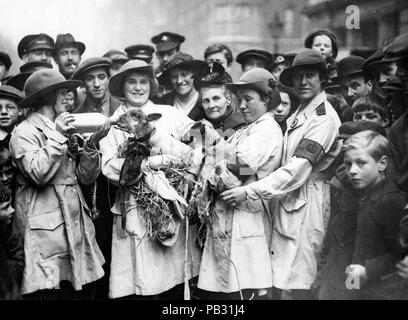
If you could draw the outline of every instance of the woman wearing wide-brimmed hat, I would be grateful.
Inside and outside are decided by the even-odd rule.
[[[170,59],[164,67],[163,71],[157,76],[159,83],[172,87],[173,91],[163,96],[156,101],[158,104],[171,105],[178,109],[193,120],[197,121],[205,118],[205,115],[201,105],[199,93],[197,91],[194,86],[194,77],[207,70],[207,66],[206,62],[200,60],[196,60],[189,54],[178,52]]]
[[[114,215],[112,235],[112,257],[109,293],[109,298],[116,298],[125,297],[133,299],[140,299],[144,296],[157,297],[169,297],[183,299],[183,286],[186,271],[188,279],[198,275],[198,266],[200,258],[198,250],[190,237],[188,262],[189,266],[188,270],[184,270],[185,262],[184,258],[186,233],[184,221],[179,225],[179,230],[168,239],[160,240],[150,236],[146,224],[144,212],[136,202],[132,194],[126,188],[122,188],[118,191],[112,211]],[[136,111],[145,114],[148,121],[154,128],[150,136],[149,143],[156,143],[161,145],[139,164],[139,169],[143,168],[143,176],[156,176],[158,169],[164,168],[170,164],[170,159],[182,159],[184,152],[190,152],[190,148],[179,141],[194,123],[190,118],[172,106],[166,105],[158,105],[151,102],[150,97],[154,95],[156,87],[152,66],[141,60],[131,60],[123,65],[119,73],[110,78],[109,89],[111,94],[124,99],[124,103],[116,110],[112,117],[116,117]],[[107,137],[101,142],[102,160],[102,172],[113,183],[118,184],[127,158],[122,151],[128,139],[140,133],[124,131],[117,127],[112,127]],[[195,226],[190,226],[191,235]],[[171,152],[172,157],[168,156]]]
[[[247,125],[239,129],[224,143],[216,146],[218,155],[220,149],[224,148],[225,159],[220,159],[209,176],[208,180],[212,190],[217,193],[211,221],[207,226],[208,230],[201,265],[198,285],[200,289],[207,291],[210,299],[241,299],[240,291],[243,298],[247,299],[253,295],[255,299],[267,298],[268,288],[272,287],[272,275],[270,257],[270,235],[271,213],[268,208],[273,204],[268,201],[250,199],[227,203],[219,195],[226,190],[241,185],[246,185],[266,176],[278,168],[280,163],[283,143],[281,130],[272,113],[272,109],[280,104],[280,96],[271,73],[262,68],[253,68],[243,74],[238,82],[226,84],[228,88],[238,95],[241,101],[239,108]]]
[[[284,137],[284,151],[282,157],[282,166],[264,178],[243,187],[240,187],[224,192],[223,197],[228,203],[241,201],[247,199],[255,200],[262,199],[280,198],[277,212],[274,220],[272,236],[272,264],[274,287],[281,289],[290,289],[295,298],[306,296],[310,298],[309,289],[315,278],[317,269],[317,257],[325,234],[330,208],[330,199],[329,186],[330,172],[329,168],[339,151],[339,146],[336,142],[340,121],[336,112],[327,100],[326,94],[322,89],[322,83],[326,74],[326,64],[321,54],[311,49],[304,49],[295,58],[291,67],[283,71],[280,76],[280,81],[285,85],[292,87],[299,100],[300,104],[295,113],[290,116],[287,121],[288,127]]]
[[[90,138],[84,147],[81,155],[77,163],[77,150],[69,142],[69,135],[75,131],[72,115],[66,112],[66,96],[67,90],[78,87],[81,81],[66,80],[57,70],[44,69],[34,72],[27,80],[24,87],[25,98],[19,106],[30,110],[26,120],[15,128],[10,143],[10,150],[20,172],[17,176],[17,186],[15,206],[15,216],[19,227],[25,238],[25,254],[26,264],[23,276],[22,292],[27,298],[42,299],[68,298],[74,296],[89,298],[90,289],[87,285],[102,277],[104,259],[95,240],[95,230],[78,183],[87,184],[93,183],[101,170],[100,157],[96,146],[101,138],[107,134],[107,127],[101,128]]]

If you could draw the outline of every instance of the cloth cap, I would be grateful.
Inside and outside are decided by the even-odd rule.
[[[403,58],[408,57],[408,32],[400,35],[393,40],[384,47],[383,50],[386,55],[386,56]]]
[[[0,98],[4,97],[8,98],[12,98],[14,100],[18,103],[22,100],[24,99],[24,93],[12,86],[8,85],[1,85],[0,88]]]
[[[267,65],[271,64],[273,60],[273,56],[270,52],[265,49],[261,48],[251,48],[251,49],[241,52],[237,55],[236,60],[241,65],[245,64],[245,62],[247,58],[252,56],[260,58],[266,61]]]
[[[111,66],[111,61],[109,58],[103,57],[93,57],[85,60],[80,64],[78,68],[73,74],[71,78],[75,80],[79,80],[83,81],[84,73],[89,70],[101,67],[108,69],[108,71]]]

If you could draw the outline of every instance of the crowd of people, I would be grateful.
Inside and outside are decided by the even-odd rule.
[[[206,48],[202,58],[196,59],[182,49],[183,35],[164,31],[151,39],[153,45],[133,45],[121,50],[111,49],[102,56],[80,60],[87,47],[69,33],[57,35],[56,41],[45,33],[26,35],[16,48],[23,63],[17,75],[7,75],[12,63],[6,51],[0,55],[0,299],[137,299],[148,300],[171,299],[252,299],[256,300],[305,299],[408,299],[408,219],[406,210],[408,186],[408,33],[400,35],[368,53],[348,56],[337,62],[338,46],[335,34],[323,28],[310,33],[298,53],[272,53],[262,48],[250,48],[238,54],[234,60],[242,66],[242,75],[235,82],[229,73],[234,62],[233,53],[227,45],[218,42]],[[152,64],[153,53],[159,62],[157,68]],[[59,68],[53,69],[52,58]]]

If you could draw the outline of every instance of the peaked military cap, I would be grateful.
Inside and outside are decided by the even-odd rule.
[[[151,38],[152,43],[156,44],[156,51],[161,52],[168,51],[178,47],[182,43],[185,41],[185,37],[181,35],[175,33],[169,32],[163,32]]]
[[[20,68],[20,73],[12,77],[7,81],[7,85],[13,86],[15,88],[21,91],[23,91],[24,85],[29,76],[34,72],[38,70],[45,69],[51,69],[53,68],[52,64],[46,62],[40,61],[32,61],[34,62],[30,62],[23,64]]]
[[[154,49],[152,46],[148,45],[136,44],[138,45],[132,45],[125,48],[128,58],[133,60],[135,59],[142,60],[148,63],[150,63],[153,57]]]
[[[243,65],[248,57],[253,56],[266,60],[268,65],[272,62],[273,58],[272,54],[268,51],[266,49],[260,48],[252,48],[239,53],[236,58],[236,61],[242,65]]]
[[[29,51],[35,50],[38,49],[45,49],[54,50],[54,45],[55,47],[54,41],[49,35],[42,33],[38,34],[28,35],[24,37],[23,38],[18,45],[18,54],[21,59],[22,59],[23,54]]]

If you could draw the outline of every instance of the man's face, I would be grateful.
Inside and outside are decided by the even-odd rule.
[[[175,48],[167,51],[156,52],[156,56],[159,61],[160,65],[167,63],[178,51],[178,50],[179,49]]]
[[[226,94],[226,90],[224,86],[220,86],[218,87],[212,87],[202,88],[200,91],[202,99],[202,105],[207,118],[211,121],[216,121],[221,118],[226,114],[228,106],[231,102],[231,97]]]
[[[6,67],[2,61],[0,61],[0,80],[1,80],[7,76],[8,70],[7,71]]]
[[[28,62],[35,62],[39,61],[40,62],[44,62],[51,63],[52,57],[52,51],[49,49],[34,49],[36,50],[29,51],[23,56],[23,60],[27,63]]]
[[[376,184],[381,180],[383,171],[384,171],[387,164],[383,157],[377,161],[365,150],[361,149],[351,150],[345,152],[344,157],[344,162],[345,166],[346,174],[350,182],[355,189],[359,190],[368,188]]]
[[[379,66],[379,80],[378,78],[379,83],[384,83],[391,79],[392,79],[396,76],[398,67],[396,62],[387,62],[389,63],[384,63]]]
[[[245,72],[253,68],[266,68],[266,62],[264,59],[253,56],[251,56],[246,59],[244,65],[243,63],[242,68],[243,72]]]
[[[97,68],[84,72],[84,82],[87,94],[89,95],[94,99],[98,100],[102,99],[105,95],[108,87],[108,80],[109,80],[107,72],[104,68]]]
[[[366,82],[363,76],[359,76],[357,77],[347,78],[340,83],[342,89],[342,93],[345,98],[350,105],[357,99],[363,97],[367,96],[371,91],[372,87],[371,81]]]
[[[170,72],[170,81],[172,86],[176,92],[178,96],[183,96],[187,95],[192,91],[193,87],[194,80],[193,79],[193,72],[187,69],[175,68]]]
[[[19,117],[23,114],[22,113],[19,109],[15,101],[6,98],[0,97],[0,128],[8,132],[11,132],[17,122]]]
[[[294,72],[293,79],[293,86],[298,97],[300,101],[304,104],[306,104],[312,100],[316,96],[321,92],[321,82],[319,73],[317,70],[306,68],[300,68]]]
[[[214,62],[216,62],[222,65],[225,71],[226,70],[228,72],[230,71],[231,67],[228,63],[228,62],[223,52],[217,52],[207,56],[206,61],[207,65],[208,64],[211,68]]]
[[[56,61],[59,67],[60,72],[66,74],[71,74],[77,69],[79,64],[81,60],[81,56],[78,49],[74,47],[67,47],[60,49],[56,58]]]

